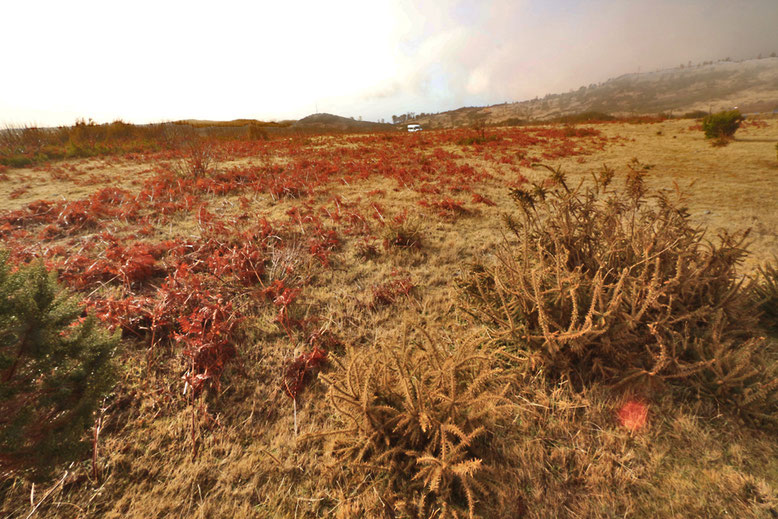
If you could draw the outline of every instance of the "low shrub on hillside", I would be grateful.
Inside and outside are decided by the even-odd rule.
[[[744,120],[744,116],[737,110],[724,111],[708,115],[702,119],[702,128],[707,139],[715,139],[714,143],[724,143],[731,139]]]
[[[512,117],[504,120],[497,125],[500,126],[522,126],[528,124],[527,120],[516,117]]]
[[[483,135],[479,134],[477,135],[468,137],[464,137],[456,141],[456,145],[465,146],[480,145],[485,144],[491,142],[497,142],[503,139],[499,136],[495,135]]]
[[[415,517],[472,517],[484,502],[493,504],[500,488],[496,454],[490,441],[497,425],[505,421],[508,409],[500,372],[492,367],[489,357],[478,351],[473,342],[454,345],[441,344],[427,336],[427,344],[411,345],[405,339],[399,347],[390,346],[376,351],[351,351],[341,369],[323,379],[330,385],[329,400],[346,427],[330,434],[335,438],[335,454],[344,467],[352,471],[355,483],[369,475],[386,480],[382,498],[394,509]]]
[[[58,284],[55,277],[40,264],[25,266],[13,271],[7,263],[8,254],[0,254],[0,474],[9,471],[43,475],[56,462],[75,459],[82,447],[81,441],[84,430],[94,422],[93,414],[113,385],[113,372],[111,361],[120,333],[110,334],[98,327],[93,317],[82,317],[83,309]]]
[[[599,111],[588,111],[557,117],[551,120],[553,122],[568,124],[605,121],[612,121],[617,120],[615,116]]]
[[[170,138],[170,126],[165,124],[135,125],[118,120],[108,124],[97,124],[93,121],[78,120],[72,127],[40,128],[33,126],[9,127],[0,130],[0,164],[12,167],[25,167],[65,158],[88,157],[99,155],[158,150],[162,148],[171,148],[174,144]]]
[[[647,169],[633,162],[622,189],[611,188],[614,172],[606,168],[590,185],[570,187],[561,171],[553,169],[549,181],[511,192],[518,205],[517,217],[506,218],[512,237],[505,242],[495,265],[477,265],[463,284],[464,309],[490,326],[493,334],[504,342],[526,366],[540,368],[553,376],[587,383],[600,379],[618,385],[652,387],[661,382],[683,381],[684,386],[732,402],[749,416],[775,421],[778,398],[775,361],[769,350],[775,348],[759,337],[760,329],[753,301],[736,271],[746,253],[743,244],[745,233],[719,236],[718,244],[705,240],[704,232],[693,225],[681,203],[662,192],[650,195],[643,180]]]
[[[680,116],[680,118],[689,119],[701,119],[709,115],[707,111],[701,110],[693,110],[695,111],[691,111],[687,112]]]

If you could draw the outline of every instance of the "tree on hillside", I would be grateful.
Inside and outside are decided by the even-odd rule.
[[[716,139],[713,144],[720,145],[725,145],[732,137],[744,119],[741,113],[737,110],[730,110],[708,115],[702,120],[702,128],[707,139]]]
[[[113,368],[111,360],[121,332],[112,334],[100,328],[93,316],[83,317],[83,308],[57,282],[55,275],[48,272],[41,263],[20,267],[14,271],[8,264],[8,254],[0,251],[0,473],[11,471],[36,476],[44,475],[55,463],[75,459],[83,447],[81,440],[85,430],[94,422],[94,412],[113,385]]]

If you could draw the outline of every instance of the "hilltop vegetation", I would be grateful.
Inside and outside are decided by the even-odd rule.
[[[99,124],[92,121],[78,120],[72,127],[42,128],[34,126],[8,127],[0,131],[0,167],[21,167],[69,158],[86,157],[126,153],[140,153],[178,150],[201,138],[246,141],[265,140],[276,137],[343,134],[392,131],[396,129],[391,125],[364,121],[328,114],[314,114],[297,121],[269,122],[246,119],[223,121],[184,120],[168,123],[137,125],[118,120],[108,124]]]
[[[395,130],[392,125],[367,121],[358,120],[325,113],[320,113],[307,116],[295,122],[292,126],[295,128],[309,130],[318,130],[323,133],[338,132],[357,132],[366,131],[373,132]]]

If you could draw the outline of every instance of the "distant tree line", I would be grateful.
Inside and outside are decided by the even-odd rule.
[[[438,113],[428,113],[424,112],[418,113],[412,112],[408,112],[400,115],[392,115],[392,124],[403,124],[418,118],[435,115]]]
[[[407,112],[409,113],[398,115],[392,115],[392,120],[393,124],[402,124],[406,122],[415,118],[416,114],[413,112]]]

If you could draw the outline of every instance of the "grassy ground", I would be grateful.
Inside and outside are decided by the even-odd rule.
[[[546,176],[526,164],[537,161],[562,168],[573,182],[608,164],[621,177],[633,158],[650,167],[649,185],[656,189],[673,189],[676,183],[687,195],[692,220],[711,231],[751,228],[752,253],[743,268],[743,274],[778,253],[777,162],[778,119],[740,129],[729,147],[712,148],[690,121],[667,121],[654,124],[604,124],[591,126],[600,134],[576,137],[542,135],[543,142],[530,143],[502,130],[486,130],[502,138],[476,147],[457,144],[469,131],[371,137],[330,137],[253,144],[250,149],[214,148],[215,173],[254,168],[290,178],[303,178],[309,188],[290,196],[239,184],[220,194],[218,185],[193,185],[175,196],[196,193],[198,203],[161,217],[145,198],[137,219],[100,217],[96,227],[75,228],[57,219],[58,232],[39,239],[40,223],[4,231],[3,242],[20,258],[41,255],[61,270],[70,256],[92,250],[95,258],[103,258],[99,241],[106,232],[122,241],[203,238],[208,232],[196,207],[206,204],[215,219],[242,228],[264,216],[287,245],[267,251],[265,284],[275,270],[286,268],[301,293],[289,311],[315,325],[287,331],[279,324],[277,304],[259,304],[248,296],[234,296],[243,320],[233,340],[238,353],[216,385],[193,400],[182,379],[188,368],[175,346],[126,334],[120,358],[122,377],[101,418],[96,468],[87,459],[59,469],[50,480],[35,485],[11,476],[0,482],[0,515],[7,517],[313,517],[390,517],[402,491],[388,485],[389,474],[348,465],[337,453],[335,439],[319,434],[343,427],[343,418],[327,403],[327,384],[313,376],[294,402],[281,387],[286,368],[297,355],[311,349],[310,330],[331,332],[339,340],[328,347],[331,361],[321,373],[336,377],[351,351],[379,352],[397,347],[404,333],[413,347],[425,345],[422,329],[444,344],[473,340],[487,343],[486,332],[468,320],[458,306],[456,282],[474,261],[488,261],[502,238],[501,214],[515,210],[507,187]],[[501,454],[494,477],[501,491],[483,496],[476,510],[483,517],[775,517],[778,513],[778,444],[774,434],[746,424],[710,401],[685,398],[671,387],[647,396],[648,424],[635,432],[621,425],[615,414],[629,396],[599,385],[577,392],[569,384],[517,377],[509,379],[507,420],[488,433]],[[60,162],[48,167],[6,170],[0,183],[0,211],[20,211],[37,199],[75,201],[106,187],[119,187],[137,195],[161,173],[187,160],[186,154],[153,154]],[[120,286],[107,281],[84,288],[84,295],[134,292],[149,294],[162,280]],[[317,223],[337,233],[338,243],[327,249],[324,262],[307,251]],[[418,231],[419,247],[391,246],[397,230]],[[392,281],[407,280],[415,288],[381,297]],[[473,192],[495,203],[479,202]],[[391,222],[404,213],[405,223]]]

